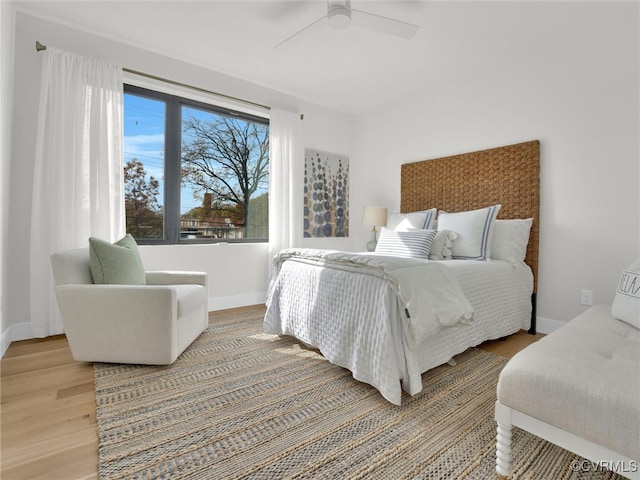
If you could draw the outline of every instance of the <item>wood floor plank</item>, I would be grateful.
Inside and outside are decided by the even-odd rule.
[[[8,422],[18,421],[24,417],[25,413],[37,410],[55,413],[59,409],[75,405],[81,405],[87,403],[91,403],[95,406],[95,391],[92,384],[92,390],[87,392],[83,392],[73,396],[66,396],[60,399],[57,391],[50,391],[39,394],[35,394],[29,397],[2,403],[2,419],[3,425]]]
[[[51,368],[41,369],[9,376],[2,378],[2,391],[0,396],[2,403],[4,403],[24,398],[28,398],[32,395],[69,388],[87,383],[88,374],[92,374],[92,368],[88,368],[86,362],[74,362],[69,364]],[[94,381],[92,377],[89,381]]]
[[[74,360],[67,344],[57,349],[53,349],[50,351],[43,351],[31,353],[27,355],[16,356],[2,360],[2,376],[7,377],[22,373],[26,373],[31,371],[68,365]]]
[[[29,439],[52,440],[67,433],[83,431],[89,428],[96,428],[95,400],[77,406],[43,411],[35,410],[32,414],[22,415],[20,419],[12,421],[8,419],[2,422],[2,440],[10,446],[14,440],[21,441],[28,441]]]
[[[504,339],[495,340],[486,342],[479,346],[482,350],[508,358],[513,357],[516,353],[532,343],[545,336],[539,332],[534,335],[530,334],[526,330],[522,330]]]
[[[25,340],[17,342],[13,342],[10,349],[5,354],[2,359],[4,364],[4,360],[14,357],[23,357],[30,354],[44,352],[50,352],[56,349],[64,349],[68,348],[68,343],[65,335],[55,335],[55,336]]]
[[[98,445],[93,364],[84,362],[74,362],[65,335],[42,339],[35,339],[12,343],[0,363],[1,374],[0,457],[0,477],[4,480],[97,480]],[[484,343],[480,348],[508,358],[529,344],[539,339],[542,335],[530,335],[523,331],[504,340]],[[252,306],[228,310],[223,312],[254,310],[264,310],[264,306]]]
[[[24,463],[31,463],[34,459],[39,457],[62,456],[72,454],[73,450],[80,448],[88,444],[95,445],[97,450],[98,440],[95,425],[87,425],[84,429],[56,435],[51,438],[38,434],[26,434],[19,441],[11,442],[7,446],[3,445],[3,456],[2,463],[3,467],[11,468]]]
[[[71,480],[98,479],[98,445],[97,437],[94,443],[88,442],[81,445],[75,445],[65,449],[61,449],[53,453],[35,456],[29,461],[5,467],[3,461],[1,476],[2,480]]]
[[[92,382],[88,382],[84,384],[78,385],[74,385],[74,386],[58,390],[56,398],[60,399],[72,397],[84,393],[94,391],[95,385],[93,381]]]

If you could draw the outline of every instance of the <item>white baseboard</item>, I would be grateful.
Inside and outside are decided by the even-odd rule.
[[[549,334],[561,327],[567,324],[564,322],[540,317],[536,317],[536,331],[545,334]]]
[[[11,342],[9,335],[9,329],[7,329],[2,335],[0,349],[1,347],[1,353],[0,357],[3,357],[7,350]]]
[[[267,294],[266,292],[261,292],[259,293],[222,297],[209,298],[208,305],[210,311],[214,311],[240,307],[253,305],[264,304],[266,300]]]
[[[2,348],[1,355],[3,357],[12,342],[17,341],[35,338],[33,334],[30,322],[22,322],[24,323],[15,324],[10,326],[2,333],[1,348]]]

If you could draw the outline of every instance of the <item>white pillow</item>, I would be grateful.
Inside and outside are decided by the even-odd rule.
[[[428,259],[432,243],[437,233],[435,230],[419,229],[403,231],[395,231],[382,227],[380,236],[375,249],[375,253],[394,256],[414,258],[421,258]]]
[[[387,223],[387,227],[389,230],[402,231],[413,229],[433,229],[434,227],[437,210],[436,207],[428,210],[415,212],[405,213],[393,212],[390,217]]]
[[[623,271],[618,284],[616,295],[612,304],[611,313],[613,317],[623,321],[639,329],[640,329],[640,258]]]
[[[431,260],[448,260],[452,258],[452,250],[453,242],[457,236],[455,232],[448,230],[438,230],[431,248],[429,258]]]
[[[462,212],[451,213],[440,211],[438,217],[438,222],[437,226],[438,230],[450,230],[455,232],[459,236],[453,241],[452,256],[453,259],[468,259],[485,260],[491,256],[491,243],[493,232],[493,223],[502,205],[498,204],[492,206],[474,210]]]
[[[527,219],[496,219],[494,223],[494,230],[493,237],[491,241],[491,258],[498,260],[503,260],[515,264],[523,262],[525,258],[533,218]]]

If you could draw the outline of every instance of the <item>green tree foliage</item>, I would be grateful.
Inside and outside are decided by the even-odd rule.
[[[250,200],[249,210],[253,213],[250,216],[250,220],[247,224],[247,231],[251,232],[253,238],[268,238],[269,234],[268,229],[268,193],[264,193]]]
[[[159,187],[159,181],[152,176],[148,178],[143,164],[135,158],[126,163],[124,167],[124,190],[125,196],[126,230],[136,239],[150,239],[163,238],[163,217],[162,210],[158,203]]]
[[[251,220],[252,210],[250,206],[251,197],[257,192],[268,190],[269,144],[269,132],[268,125],[220,115],[211,116],[208,122],[194,115],[183,120],[182,167],[182,181],[189,184],[206,199],[205,193],[211,194],[211,200],[216,205],[221,205],[235,223],[246,226],[245,237],[256,238],[249,226],[255,224]]]

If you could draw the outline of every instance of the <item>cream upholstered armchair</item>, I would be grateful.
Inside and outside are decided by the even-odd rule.
[[[208,326],[208,297],[207,274],[200,272],[144,272],[145,285],[94,284],[90,265],[89,248],[81,248],[53,254],[50,258],[55,282],[55,292],[66,334],[74,359],[80,361],[158,365],[171,364]]]

